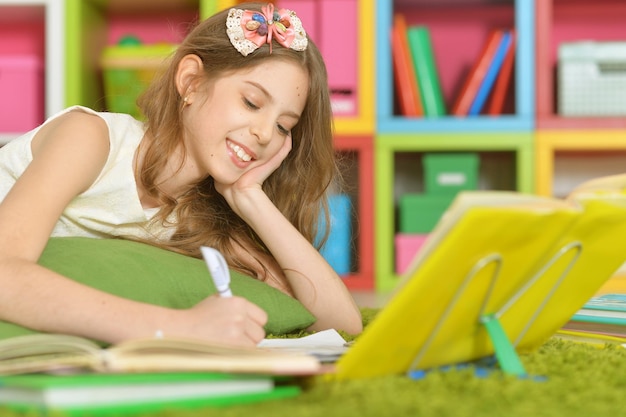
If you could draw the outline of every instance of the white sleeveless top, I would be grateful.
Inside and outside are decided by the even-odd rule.
[[[101,117],[109,127],[110,147],[109,156],[101,173],[89,189],[74,198],[66,208],[54,228],[52,236],[76,236],[100,238],[115,237],[134,237],[148,239],[167,239],[174,233],[174,227],[166,228],[160,225],[151,226],[149,220],[159,209],[142,209],[135,180],[133,166],[135,153],[144,134],[143,123],[125,114],[98,112],[78,105],[64,110],[48,119],[44,124],[70,111],[81,111]],[[16,138],[0,149],[0,200],[2,200],[32,160],[31,142],[40,127]]]

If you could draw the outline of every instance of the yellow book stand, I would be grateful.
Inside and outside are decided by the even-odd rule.
[[[571,202],[505,192],[477,193],[460,195],[418,255],[395,294],[345,355],[336,363],[335,379],[350,379],[402,373],[467,362],[495,355],[503,372],[518,375],[526,373],[517,353],[536,348],[557,331],[597,290],[620,266],[626,258],[626,204],[624,196],[583,196]]]

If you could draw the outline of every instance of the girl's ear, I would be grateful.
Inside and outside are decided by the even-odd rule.
[[[196,54],[188,54],[182,58],[178,65],[176,77],[176,85],[179,95],[185,100],[187,104],[191,104],[193,94],[195,91],[197,81],[202,74],[203,68],[202,60]]]

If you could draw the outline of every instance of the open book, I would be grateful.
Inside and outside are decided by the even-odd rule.
[[[386,305],[349,350],[337,363],[334,378],[346,379],[407,372],[470,361],[494,355],[505,372],[517,374],[525,373],[517,355],[519,351],[536,348],[566,323],[570,318],[626,260],[626,175],[604,178],[584,184],[563,200],[511,192],[479,191],[460,193],[427,240]]]
[[[90,340],[74,336],[47,334],[36,334],[16,337],[0,341],[0,375],[7,375],[34,372],[64,372],[70,370],[89,370],[97,372],[219,372],[276,375],[308,375],[318,373],[321,367],[319,360],[310,355],[287,352],[279,352],[256,348],[238,348],[209,344],[199,340],[172,338],[130,340],[107,348],[103,348]]]

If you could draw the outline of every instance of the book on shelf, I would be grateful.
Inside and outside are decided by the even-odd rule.
[[[407,38],[407,25],[403,14],[396,14],[394,17],[394,24],[391,29],[391,41],[395,89],[400,111],[403,116],[410,117],[418,117],[424,115],[419,89],[418,81],[413,64]]]
[[[97,416],[116,415],[129,415],[160,411],[164,409],[189,409],[210,406],[217,407],[235,404],[241,404],[294,396],[301,392],[298,385],[289,381],[280,381],[270,376],[256,375],[238,375],[221,373],[185,372],[180,373],[86,373],[53,375],[42,374],[17,375],[0,377],[0,405],[24,412],[32,411],[50,413],[58,412],[63,415],[76,416],[93,415]]]
[[[70,335],[52,334],[35,334],[15,337],[0,341],[0,375],[7,375],[34,372],[55,372],[73,370],[79,370],[99,372],[218,372],[275,375],[308,375],[318,373],[321,366],[319,360],[310,355],[276,352],[258,348],[240,348],[206,343],[200,340],[169,337],[157,338],[131,339],[109,347],[103,347],[90,340]]]
[[[483,48],[468,75],[453,105],[450,114],[457,116],[464,116],[468,115],[470,107],[474,99],[491,63],[505,31],[498,29],[491,31]]]
[[[512,46],[512,37],[510,31],[505,31],[491,60],[484,76],[480,84],[468,111],[468,115],[472,116],[479,115],[482,111],[489,95],[491,92],[509,50]]]
[[[506,98],[511,86],[515,58],[516,42],[515,31],[511,30],[511,44],[508,50],[501,68],[496,79],[490,99],[487,114],[494,116],[503,114]]]
[[[607,294],[593,297],[580,309],[571,318],[562,328],[566,330],[577,331],[589,333],[595,333],[612,336],[626,337],[626,294]]]
[[[409,26],[407,29],[407,37],[413,64],[418,81],[423,110],[426,117],[437,117],[445,115],[446,111],[438,73],[429,29],[424,26]]]
[[[419,371],[494,356],[504,372],[517,375],[526,373],[517,353],[537,348],[562,327],[624,262],[626,238],[626,175],[582,184],[565,199],[545,197],[509,191],[466,191],[459,194],[426,240],[389,300],[346,353],[337,362],[333,378],[350,379]],[[407,316],[416,325],[407,324]]]

